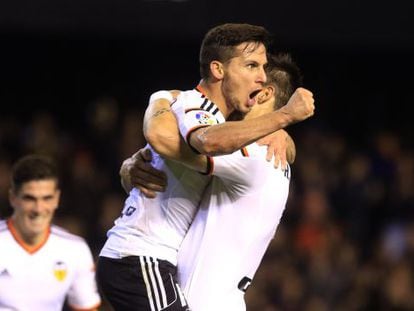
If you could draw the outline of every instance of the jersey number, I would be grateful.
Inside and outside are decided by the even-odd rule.
[[[136,208],[137,207],[129,206],[126,210],[126,211],[121,214],[121,217],[125,215],[128,216],[130,216],[135,212]]]

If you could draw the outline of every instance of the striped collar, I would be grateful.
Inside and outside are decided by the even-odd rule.
[[[219,123],[221,123],[225,122],[225,119],[219,108],[218,108],[216,104],[209,100],[205,93],[204,89],[202,88],[200,84],[195,87],[195,90],[201,94],[201,98],[204,98],[204,102],[200,106],[202,109],[207,111],[214,115],[218,119]]]

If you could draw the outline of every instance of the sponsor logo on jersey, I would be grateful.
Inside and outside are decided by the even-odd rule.
[[[61,261],[57,261],[54,266],[53,271],[55,278],[59,281],[64,281],[67,275],[67,267],[65,263]]]
[[[217,124],[217,120],[209,114],[205,112],[201,111],[199,112],[197,112],[195,116],[199,123],[201,124],[210,125]]]

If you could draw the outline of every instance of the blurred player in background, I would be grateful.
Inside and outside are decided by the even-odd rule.
[[[69,233],[63,229],[51,224],[55,212],[59,205],[60,193],[57,168],[50,158],[36,155],[28,155],[18,160],[12,168],[11,185],[9,192],[9,200],[13,210],[12,216],[6,220],[0,220],[0,310],[41,311],[55,311],[62,310],[66,299],[69,306],[74,310],[98,310],[101,300],[97,290],[95,279],[95,269],[92,254],[87,244],[83,238]]]

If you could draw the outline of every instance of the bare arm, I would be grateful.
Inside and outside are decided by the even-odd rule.
[[[284,126],[307,118],[313,114],[314,107],[312,93],[304,89],[298,89],[291,98],[288,104],[281,109],[270,114],[249,120],[234,121],[199,129],[192,134],[190,138],[190,144],[197,149],[201,154],[214,155],[231,153]],[[193,169],[200,171],[205,171],[207,166],[207,158],[196,156],[183,140],[179,133],[176,119],[170,108],[172,97],[168,98],[160,98],[151,102],[146,110],[144,118],[144,134],[147,140],[157,153],[166,158],[180,162]],[[295,155],[294,143],[290,139],[290,147],[281,145],[280,151]],[[284,153],[281,157],[283,167],[286,156]],[[276,150],[275,145],[273,143],[273,149]],[[276,147],[278,143],[276,139]]]
[[[180,134],[175,116],[170,107],[170,101],[163,98],[162,98],[151,101],[144,115],[144,135],[148,142],[155,151],[163,157],[183,164],[190,168],[204,173],[207,169],[208,160],[206,156],[195,154],[186,143]]]
[[[157,153],[164,157],[171,159],[177,159],[180,155],[180,148],[181,140],[176,118],[175,117],[171,110],[169,101],[165,99],[157,99],[149,104],[145,112],[144,118],[143,129],[144,135],[147,141]]]
[[[231,153],[263,137],[294,123],[304,120],[314,114],[314,105],[313,94],[309,91],[302,88],[298,88],[285,106],[278,110],[262,116],[250,119],[246,119],[241,121],[231,121],[216,125],[199,129],[191,135],[189,144],[201,153],[212,156]]]
[[[146,111],[144,119],[144,133],[151,146],[162,156],[169,159],[180,162],[195,170],[204,172],[207,166],[207,157],[195,155],[184,142],[179,133],[176,119],[170,108],[170,104],[172,97],[169,100],[161,98],[150,103]],[[152,158],[150,151],[147,149],[141,149],[131,157],[124,161],[120,170],[121,183],[125,191],[128,192],[134,187],[140,189],[142,193],[148,197],[155,197],[157,191],[164,191],[167,184],[167,180],[164,173],[153,168],[150,163]],[[294,161],[295,155],[295,146],[293,141],[289,135],[283,131],[280,131],[268,137],[263,138],[262,144],[269,145],[267,157],[269,161],[274,154],[275,158],[275,166],[279,163],[278,158],[280,157],[283,167],[286,156],[290,164]],[[226,139],[232,140],[232,136],[226,135]],[[178,90],[173,95],[177,96]]]

